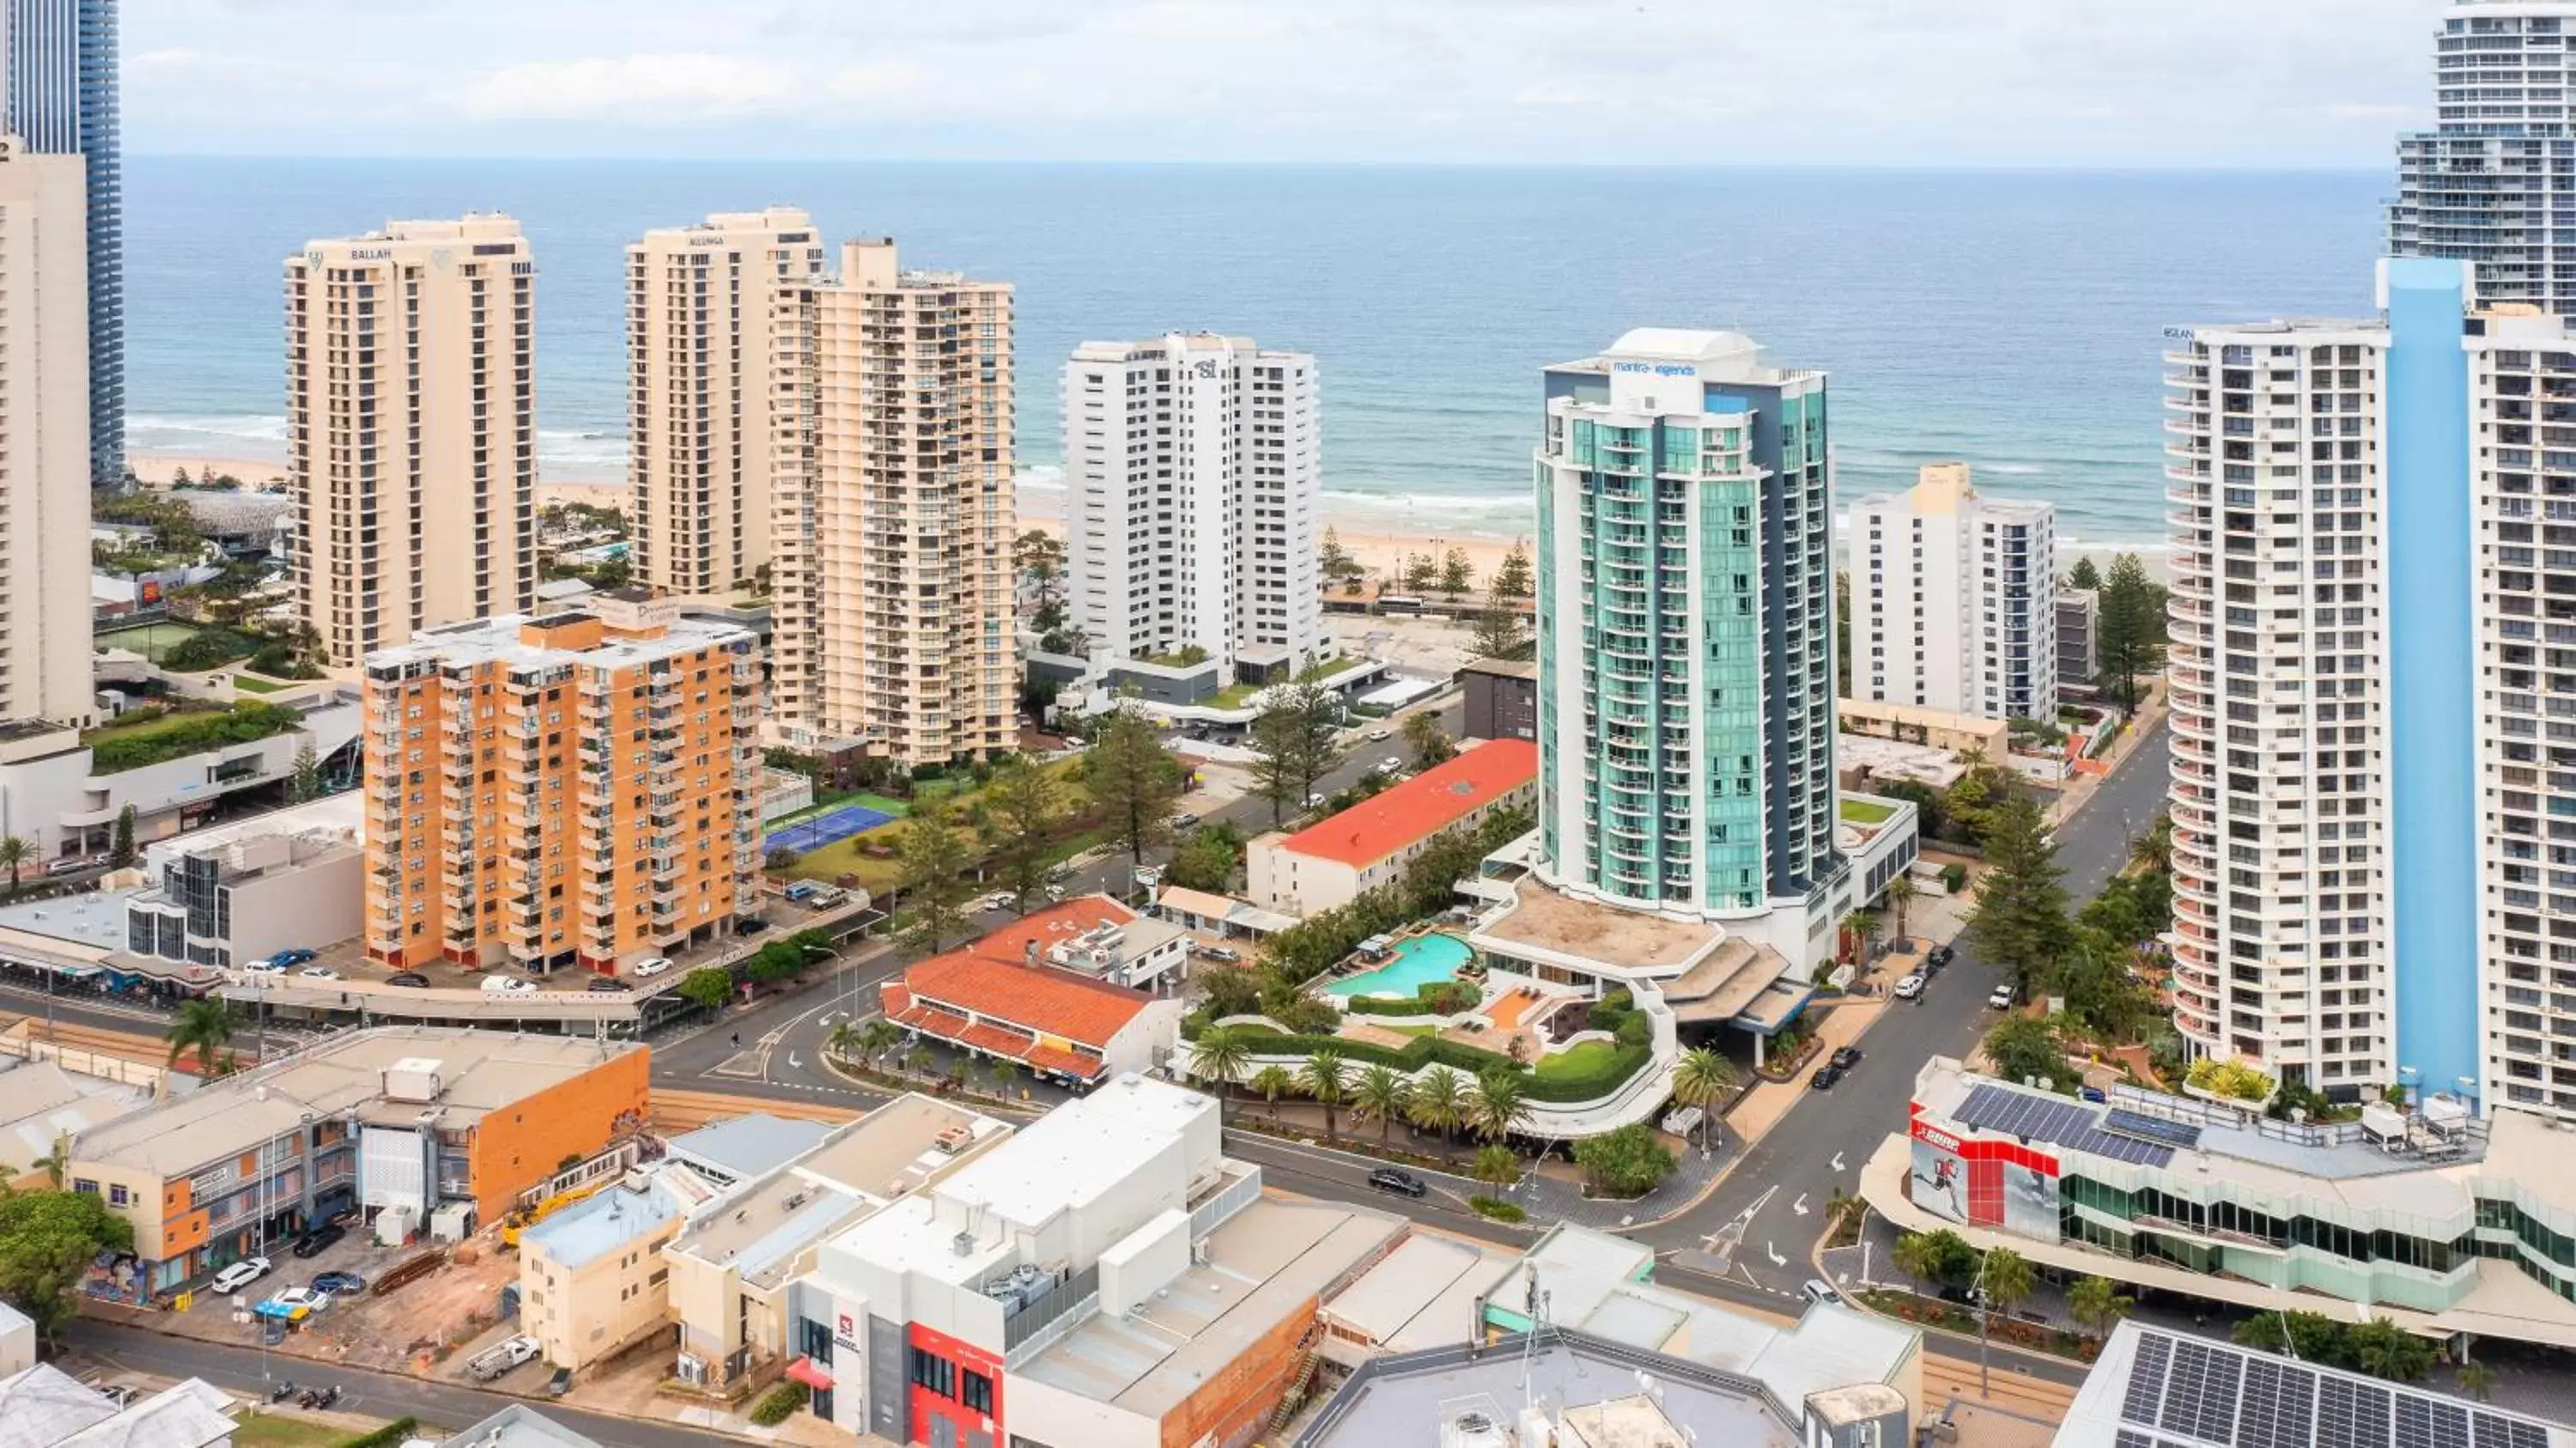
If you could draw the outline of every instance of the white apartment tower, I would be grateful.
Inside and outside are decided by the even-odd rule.
[[[2169,518],[2175,552],[2170,611],[2175,1025],[2198,1054],[2246,1059],[2319,1090],[2394,1080],[2387,768],[2382,409],[2388,333],[2378,322],[2301,322],[2180,329],[2169,334],[2165,403]]]
[[[917,765],[984,757],[1011,748],[1016,737],[1017,677],[1013,587],[1013,305],[1009,283],[970,281],[958,274],[900,271],[892,239],[845,242],[838,276],[783,289],[792,326],[780,341],[778,395],[792,401],[775,489],[773,702],[779,736],[796,745],[855,739],[871,753]]]
[[[2047,503],[1993,498],[1975,493],[1967,464],[1952,462],[1923,466],[1917,485],[1906,493],[1864,497],[1852,509],[1852,682],[1855,697],[1983,717],[2049,719],[2055,717],[2057,661],[2053,507]]]
[[[1085,342],[1075,351],[1064,373],[1063,411],[1069,487],[1066,551],[1071,614],[1097,656],[1144,659],[1195,647],[1232,670],[1237,661],[1296,669],[1318,641],[1317,519],[1320,488],[1319,393],[1313,357],[1257,347],[1249,338],[1179,333],[1141,342]]]
[[[532,255],[517,223],[506,215],[482,212],[456,221],[394,222],[370,236],[315,241],[285,263],[288,436],[297,528],[293,564],[300,608],[332,661],[347,664],[439,625],[528,610],[534,602],[535,436]]]
[[[775,450],[791,434],[779,426],[798,398],[791,381],[783,383],[778,368],[782,334],[792,330],[795,308],[780,287],[813,280],[825,270],[824,249],[809,215],[795,208],[773,207],[759,212],[714,214],[701,224],[652,230],[627,248],[628,395],[633,556],[637,581],[662,593],[688,595],[718,594],[754,577],[770,561]]]
[[[2530,302],[2562,316],[2576,313],[2576,128],[2576,0],[2452,0],[2435,40],[2436,126],[2432,131],[2404,134],[2398,139],[2398,193],[2387,209],[2388,250],[2393,255],[2460,259],[2475,264],[2478,293],[2486,303]]]
[[[0,135],[0,719],[87,722],[96,711],[91,668],[88,534],[91,458],[85,163],[79,154],[37,154]]]

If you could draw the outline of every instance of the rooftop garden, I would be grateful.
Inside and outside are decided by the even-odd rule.
[[[118,773],[223,748],[270,738],[301,726],[305,715],[292,708],[245,700],[225,709],[169,709],[154,705],[133,710],[114,723],[84,732],[83,743],[93,750],[93,775]]]
[[[1874,826],[1885,823],[1897,812],[1894,806],[1844,796],[1838,803],[1838,814],[1842,822],[1858,826]]]

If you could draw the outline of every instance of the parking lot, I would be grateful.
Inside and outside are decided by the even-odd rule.
[[[323,1273],[353,1273],[369,1285],[355,1294],[333,1294],[328,1305],[284,1329],[269,1346],[271,1353],[367,1368],[410,1371],[453,1354],[453,1345],[477,1338],[499,1319],[501,1287],[517,1279],[517,1256],[492,1249],[488,1236],[451,1250],[446,1264],[384,1296],[372,1290],[384,1272],[432,1248],[423,1240],[406,1247],[379,1246],[363,1226],[353,1223],[342,1240],[310,1258],[294,1257],[291,1240],[273,1243],[265,1254],[273,1265],[269,1272],[232,1296],[197,1291],[185,1309],[156,1314],[153,1327],[202,1340],[246,1347],[257,1347],[269,1321],[248,1310],[281,1292],[310,1286]],[[297,1370],[285,1366],[278,1375],[295,1378]],[[236,1321],[236,1302],[249,1321]]]

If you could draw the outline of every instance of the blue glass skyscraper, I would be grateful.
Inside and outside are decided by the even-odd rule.
[[[124,476],[124,384],[122,330],[122,249],[117,0],[6,0],[5,128],[36,154],[79,154],[86,160],[90,331],[91,474],[95,485],[115,485]]]

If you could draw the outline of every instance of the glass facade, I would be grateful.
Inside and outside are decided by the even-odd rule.
[[[6,126],[32,153],[83,155],[87,180],[88,298],[90,325],[91,459],[93,483],[104,487],[121,483],[124,471],[121,170],[117,0],[7,0]]]

